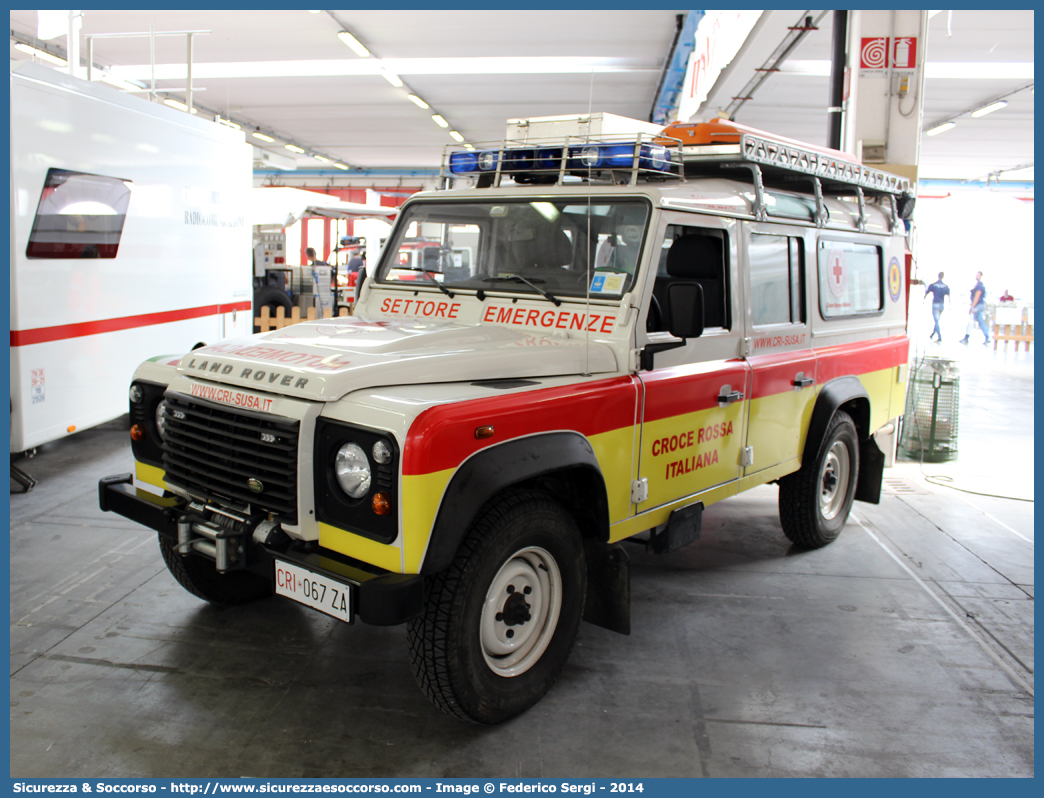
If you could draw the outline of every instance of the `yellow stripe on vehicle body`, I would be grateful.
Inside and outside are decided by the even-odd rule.
[[[689,495],[704,488],[736,480],[739,476],[739,452],[745,441],[745,430],[743,419],[746,403],[738,402],[726,408],[714,407],[648,422],[643,427],[640,472],[648,481],[648,500],[637,507],[640,513],[676,499],[679,491],[687,486],[696,487],[697,491],[689,491]],[[657,441],[687,434],[692,431],[693,445],[653,455],[653,450]],[[718,429],[717,437],[712,433],[709,440],[699,440],[700,431]],[[683,468],[693,468],[687,473],[682,475],[672,463],[684,463]],[[731,423],[731,432],[723,436],[719,433]],[[703,464],[708,458],[712,462]]]
[[[137,480],[164,490],[166,490],[165,477],[165,471],[161,468],[143,463],[139,461],[135,461],[135,476]]]
[[[879,371],[857,375],[869,398],[870,404],[870,428],[867,433],[872,433],[888,422],[891,417],[891,402],[896,370],[893,366]],[[897,409],[896,414],[903,412]]]
[[[319,542],[320,546],[376,566],[388,571],[398,573],[402,572],[402,553],[399,547],[381,543],[325,523],[319,521]]]

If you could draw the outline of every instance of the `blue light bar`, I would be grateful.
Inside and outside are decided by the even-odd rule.
[[[537,148],[511,148],[503,150],[486,150],[475,152],[456,152],[451,154],[449,163],[451,174],[468,174],[496,171],[499,160],[502,173],[515,173],[541,171],[555,171],[560,170],[564,147],[541,147]],[[631,169],[634,164],[636,143],[592,144],[569,146],[566,158],[566,171],[578,171],[592,169]],[[658,145],[642,144],[639,152],[638,169],[669,172],[673,163],[671,154],[665,147]]]

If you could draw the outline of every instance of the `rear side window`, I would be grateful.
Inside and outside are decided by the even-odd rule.
[[[824,319],[877,313],[883,309],[882,271],[882,252],[879,246],[824,239],[820,239],[817,252],[820,313]]]
[[[752,324],[763,325],[789,323],[803,323],[805,319],[804,308],[803,249],[801,239],[789,236],[753,234],[750,241],[748,253],[750,267]]]
[[[130,199],[132,182],[125,180],[99,175],[52,168],[48,171],[33,223],[26,254],[28,258],[44,259],[116,258]]]

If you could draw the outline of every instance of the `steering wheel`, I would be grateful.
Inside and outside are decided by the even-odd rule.
[[[663,317],[660,305],[655,295],[652,295],[646,323],[646,332],[653,332],[662,330]]]

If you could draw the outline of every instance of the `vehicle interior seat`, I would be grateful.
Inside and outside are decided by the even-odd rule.
[[[665,268],[666,276],[658,275],[654,284],[654,295],[659,305],[662,318],[661,329],[666,330],[669,326],[669,304],[667,298],[669,286],[674,282],[689,281],[698,283],[703,288],[704,304],[704,324],[706,328],[727,326],[725,279],[724,242],[717,236],[698,234],[686,234],[675,239],[666,253]]]

